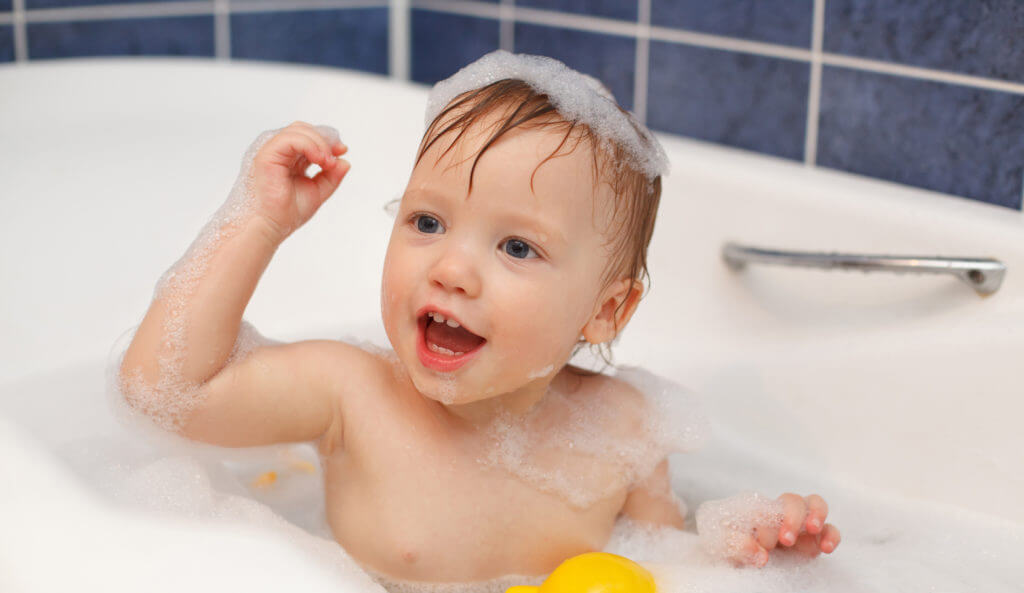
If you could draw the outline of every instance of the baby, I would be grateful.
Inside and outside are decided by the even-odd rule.
[[[568,557],[604,547],[618,518],[682,529],[686,512],[670,488],[667,454],[674,450],[670,426],[657,427],[658,407],[632,382],[568,364],[581,345],[609,345],[624,328],[639,304],[666,159],[657,141],[594,80],[550,59],[497,51],[434,87],[427,127],[395,220],[383,269],[381,312],[392,352],[336,341],[272,342],[261,338],[241,317],[276,248],[314,215],[347,174],[346,148],[333,129],[299,122],[263,135],[252,145],[234,192],[182,259],[164,275],[120,365],[120,386],[130,406],[189,439],[230,447],[315,440],[324,465],[327,520],[337,541],[368,571],[394,579],[437,582],[477,582],[508,574],[545,575]],[[723,554],[735,562],[762,565],[777,545],[811,555],[832,552],[840,540],[821,497],[784,494],[760,523],[734,526]],[[305,173],[312,163],[322,169],[311,178]]]

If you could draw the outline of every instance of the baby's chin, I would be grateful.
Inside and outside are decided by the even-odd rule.
[[[455,373],[424,372],[421,368],[419,373],[412,374],[412,381],[415,388],[422,396],[448,406],[467,404],[491,398],[499,395],[502,391],[492,385],[481,386],[468,377]]]

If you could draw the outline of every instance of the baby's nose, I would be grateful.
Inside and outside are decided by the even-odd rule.
[[[479,294],[481,287],[481,280],[477,269],[472,259],[459,250],[450,250],[434,263],[428,274],[428,280],[433,284],[445,290],[460,293],[473,298]]]

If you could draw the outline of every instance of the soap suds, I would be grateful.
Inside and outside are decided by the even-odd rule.
[[[573,506],[583,508],[648,477],[667,454],[699,448],[707,437],[709,426],[699,400],[678,385],[637,368],[623,369],[618,377],[638,391],[633,391],[606,378],[600,386],[586,391],[563,392],[551,387],[544,398],[521,417],[504,412],[485,426],[482,433],[487,443],[478,461],[486,466],[501,468],[542,491],[557,495]]]
[[[572,69],[556,59],[537,55],[515,54],[499,49],[485,55],[434,86],[429,94],[425,120],[427,127],[454,98],[465,92],[483,87],[503,79],[516,79],[524,81],[538,92],[548,96],[552,104],[567,121],[578,121],[590,127],[600,138],[606,149],[612,141],[625,148],[637,168],[645,173],[649,181],[669,172],[669,163],[666,153],[654,135],[631,115],[620,111],[614,97],[597,79]]]

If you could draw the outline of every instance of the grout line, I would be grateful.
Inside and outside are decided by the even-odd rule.
[[[27,30],[25,14],[24,0],[13,0],[12,7],[12,20],[14,28],[14,36],[15,62],[19,62],[23,63],[28,61],[29,57],[27,38]]]
[[[814,166],[816,162],[820,108],[820,101],[822,70],[822,53],[824,29],[825,0],[814,0],[814,6],[812,36],[812,56],[810,66],[810,75],[806,125],[805,134],[804,161],[807,166]]]
[[[822,53],[822,60],[825,65],[843,67],[851,69],[860,70],[957,85],[1006,92],[1016,94],[1024,94],[1024,84],[950,72],[905,65],[828,53]]]
[[[751,41],[715,35],[651,26],[651,38],[661,41],[671,42],[713,49],[718,49],[784,59],[809,62],[812,56],[810,50],[775,44]]]
[[[514,40],[515,21],[514,20],[514,0],[500,0],[499,11],[500,18],[499,41],[499,48],[513,53],[515,45]]]
[[[411,0],[413,7],[419,9],[486,18],[497,20],[501,18],[500,6],[492,4],[487,4],[475,2],[466,2],[455,0]]]
[[[216,14],[219,0],[196,0],[175,2],[119,4],[61,8],[23,10],[27,22],[81,21],[174,16],[195,16]],[[378,7],[387,6],[388,0],[232,0],[230,12],[237,13],[308,10],[321,10],[343,8]]]
[[[409,0],[390,0],[389,11],[389,72],[391,77],[400,80],[407,81],[411,79],[411,69],[410,64],[411,52],[410,48],[411,40],[411,14]]]
[[[186,1],[154,4],[139,3],[135,4],[104,5],[81,7],[27,10],[25,14],[28,21],[36,22],[107,20],[142,17],[209,15],[213,10],[213,3],[209,1]]]
[[[214,6],[215,24],[215,56],[217,60],[224,61],[229,61],[231,57],[230,3],[230,0],[215,0]]]
[[[582,15],[562,13],[548,10],[520,7],[516,6],[514,16],[517,21],[600,33],[627,36],[635,36],[640,34],[640,24],[615,19]]]
[[[244,12],[248,13],[265,12],[289,12],[303,10],[322,10],[344,8],[387,7],[390,0],[232,0],[232,13]]]
[[[648,100],[649,55],[650,35],[650,12],[651,0],[639,0],[638,9],[638,19],[639,27],[636,42],[636,57],[634,75],[634,82],[633,113],[639,122],[646,125]]]

